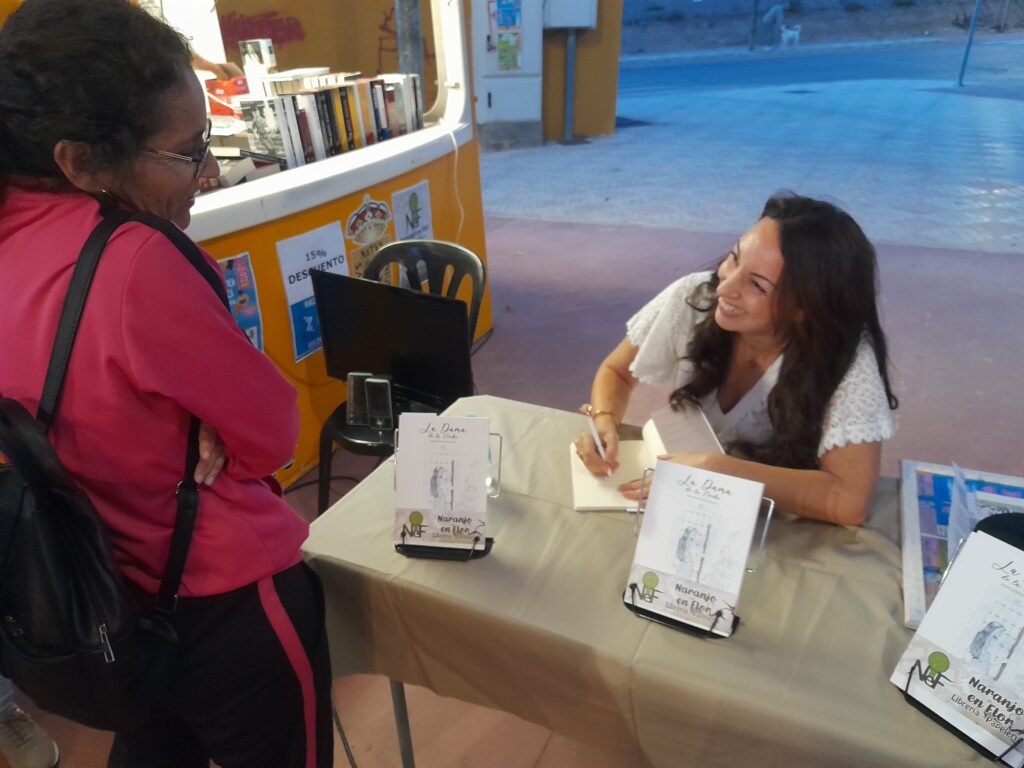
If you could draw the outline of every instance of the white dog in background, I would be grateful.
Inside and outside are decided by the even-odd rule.
[[[780,47],[799,46],[800,39],[801,25],[788,26],[783,24],[780,28]]]

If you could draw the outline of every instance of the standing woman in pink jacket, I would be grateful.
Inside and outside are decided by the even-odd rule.
[[[137,731],[116,735],[109,766],[206,768],[211,758],[221,766],[320,767],[332,765],[330,678],[320,584],[300,558],[308,525],[286,505],[276,484],[266,478],[291,458],[297,435],[296,392],[246,337],[210,287],[164,234],[137,222],[118,228],[101,257],[78,334],[50,439],[64,464],[91,499],[108,530],[116,561],[143,605],[151,605],[167,560],[190,418],[201,419],[200,504],[173,623],[181,641],[175,680],[155,720]],[[78,253],[108,205],[155,214],[184,230],[202,178],[219,175],[210,154],[205,94],[190,67],[190,48],[178,33],[125,0],[26,0],[0,31],[0,296],[5,332],[0,351],[0,392],[36,412],[61,306]]]

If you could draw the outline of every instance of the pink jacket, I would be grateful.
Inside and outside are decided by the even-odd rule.
[[[176,510],[174,490],[183,473],[189,413],[216,427],[225,446],[226,467],[214,484],[201,490],[198,518],[180,592],[183,597],[223,593],[284,569],[300,561],[299,546],[307,536],[308,526],[263,479],[290,460],[299,433],[295,392],[264,355],[255,350],[207,283],[163,235],[139,224],[122,226],[111,239],[101,259],[80,326],[51,438],[62,460],[92,500],[110,532],[116,558],[126,577],[147,591],[156,592],[164,567]],[[0,348],[0,394],[17,399],[35,414],[61,307],[79,249],[99,219],[97,202],[82,193],[29,192],[9,186],[0,202],[0,305],[4,327]]]

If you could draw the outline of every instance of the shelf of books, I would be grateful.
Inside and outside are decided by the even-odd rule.
[[[424,125],[421,85],[417,74],[388,74],[364,78],[357,73],[331,73],[327,67],[272,72],[259,79],[238,78],[228,81],[212,81],[215,102],[221,114],[213,116],[214,125],[211,149],[221,166],[221,176],[216,186],[223,187],[343,154],[422,129]]]
[[[438,87],[435,103],[424,109],[422,84],[415,74],[368,75],[313,67],[278,72],[274,65],[272,40],[247,40],[240,43],[246,77],[206,83],[211,97],[212,149],[222,169],[217,185],[196,198],[188,233],[220,261],[228,286],[233,311],[241,327],[298,390],[301,430],[293,461],[276,475],[285,487],[316,466],[320,427],[345,396],[344,383],[327,377],[309,272],[320,269],[359,277],[368,259],[385,243],[405,239],[437,239],[457,242],[486,259],[477,141],[473,125],[462,4],[433,0],[433,11]],[[489,291],[485,296],[476,331],[478,339],[493,328]]]

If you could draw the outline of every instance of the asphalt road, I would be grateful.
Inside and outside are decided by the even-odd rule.
[[[844,46],[819,46],[739,56],[724,54],[719,58],[688,54],[677,57],[624,57],[620,71],[619,100],[661,92],[667,98],[673,91],[794,85],[822,82],[899,79],[904,80],[944,80],[955,84],[964,54],[965,41],[923,41],[915,43]],[[976,41],[972,48],[964,84],[993,85],[1024,90],[1024,37]]]

